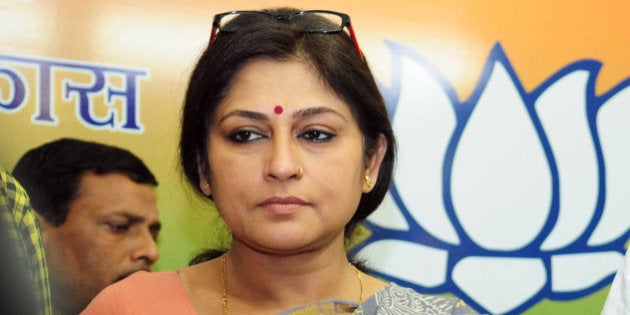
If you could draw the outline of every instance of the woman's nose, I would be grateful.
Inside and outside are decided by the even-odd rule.
[[[300,150],[299,143],[291,136],[276,136],[271,140],[269,145],[266,158],[265,177],[274,180],[285,180],[295,178],[301,178],[304,173],[303,167],[300,163]]]

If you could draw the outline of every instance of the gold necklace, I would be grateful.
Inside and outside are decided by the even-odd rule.
[[[223,314],[228,315],[228,297],[227,286],[226,263],[226,255],[222,255],[220,259],[222,270],[221,276],[222,280],[222,296]],[[363,303],[364,293],[364,284],[361,275],[360,271],[352,264],[348,262],[349,266],[355,271],[360,285],[360,296],[359,300],[361,305]]]

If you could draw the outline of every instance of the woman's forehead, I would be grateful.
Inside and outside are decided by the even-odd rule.
[[[319,107],[326,106],[336,108],[340,111],[350,111],[348,104],[333,91],[322,79],[309,63],[299,59],[284,60],[280,61],[271,59],[260,59],[249,63],[239,70],[233,78],[225,96],[220,102],[215,114],[221,115],[221,112],[233,110],[237,108],[245,110],[269,111],[269,113],[281,114],[285,113],[292,107],[298,106],[303,107]]]

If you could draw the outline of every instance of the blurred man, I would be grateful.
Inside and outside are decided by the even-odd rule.
[[[623,261],[615,276],[611,286],[603,309],[601,315],[630,314],[630,250],[627,250]]]
[[[0,314],[35,314],[48,315],[52,314],[49,281],[40,231],[26,191],[4,168],[0,165]]]
[[[54,314],[77,314],[105,287],[139,270],[149,270],[159,256],[156,241],[161,226],[159,222],[155,189],[157,182],[154,176],[140,159],[128,151],[116,147],[73,139],[61,139],[43,145],[27,152],[18,162],[12,173],[28,192],[40,226],[50,277]]]

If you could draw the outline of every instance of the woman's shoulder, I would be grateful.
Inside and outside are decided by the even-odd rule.
[[[174,314],[173,312],[180,314],[194,314],[194,310],[188,299],[186,292],[179,278],[179,273],[176,271],[169,271],[153,272],[139,271],[126,278],[109,286],[99,293],[82,314]]]
[[[460,299],[443,295],[422,294],[410,288],[404,287],[394,283],[390,283],[374,295],[366,304],[373,303],[372,307],[381,310],[386,310],[393,314],[455,314],[459,315],[470,314],[479,314],[467,305]]]
[[[114,286],[117,285],[124,287],[140,285],[157,284],[155,283],[164,284],[176,284],[179,280],[179,271],[163,271],[155,272],[141,271],[137,271],[126,278],[122,281],[117,282]]]
[[[120,294],[125,294],[128,292],[138,292],[137,290],[142,289],[143,295],[157,294],[178,289],[182,287],[178,271],[163,271],[157,272],[137,271],[124,279],[113,284],[104,289],[102,292],[114,292]]]

